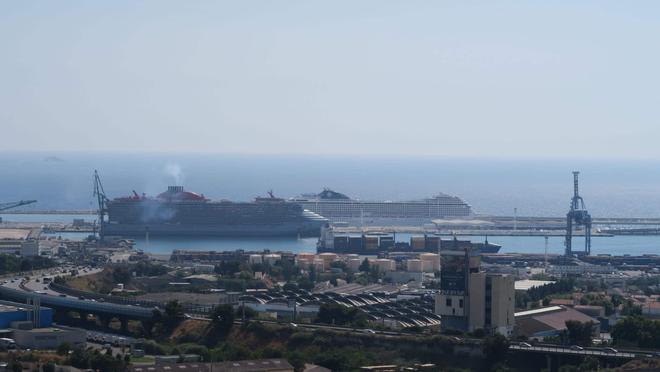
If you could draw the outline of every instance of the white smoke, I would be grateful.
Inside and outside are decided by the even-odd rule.
[[[164,168],[164,172],[174,180],[174,185],[183,185],[184,177],[181,167],[181,166],[175,163],[167,163]]]

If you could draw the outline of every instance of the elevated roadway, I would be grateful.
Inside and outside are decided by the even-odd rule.
[[[153,311],[152,309],[134,306],[95,302],[87,300],[83,300],[71,297],[65,297],[55,296],[48,294],[41,294],[18,289],[8,288],[4,286],[0,286],[0,298],[24,303],[30,300],[39,299],[41,305],[54,308],[66,310],[74,310],[83,313],[95,314],[141,320],[151,319]]]
[[[5,278],[0,286],[0,299],[9,300],[24,303],[30,300],[38,299],[42,305],[56,309],[77,311],[83,313],[95,314],[113,317],[120,317],[130,319],[142,320],[151,319],[153,312],[153,308],[141,307],[137,306],[98,302],[88,299],[82,299],[54,291],[48,285],[43,283],[43,278],[50,278],[51,280],[58,275],[62,275],[62,273],[49,273],[46,270],[39,275],[31,276],[28,280],[18,277],[10,278],[12,277]],[[94,274],[102,269],[94,269],[88,271],[85,275]]]
[[[538,353],[547,354],[556,354],[582,356],[591,356],[611,358],[620,358],[625,359],[644,358],[653,356],[647,352],[635,351],[612,351],[615,349],[605,348],[590,348],[574,349],[567,346],[542,344],[542,345],[525,346],[518,344],[512,344],[509,348],[510,350],[520,352]]]

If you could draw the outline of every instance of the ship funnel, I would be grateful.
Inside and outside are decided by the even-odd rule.
[[[168,186],[168,190],[167,188],[168,193],[180,193],[184,191],[184,190],[183,186]]]

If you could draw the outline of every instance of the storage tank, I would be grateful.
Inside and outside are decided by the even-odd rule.
[[[395,271],[396,267],[395,265],[395,261],[390,259],[377,259],[375,262],[380,271],[385,272]]]
[[[440,270],[440,255],[433,253],[423,253],[419,255],[422,265],[422,271],[427,272],[434,272]]]
[[[322,253],[318,255],[318,259],[319,258],[324,261],[325,267],[330,267],[330,264],[338,259],[338,255],[334,253],[326,252],[327,253]]]
[[[406,271],[411,272],[421,272],[422,270],[422,261],[418,259],[410,259],[406,261]]]
[[[281,255],[279,254],[265,254],[267,255],[263,255],[263,259],[264,263],[271,265],[275,264],[277,261],[281,260]]]
[[[363,261],[363,259],[357,258],[349,258],[347,261],[347,268],[351,271],[355,272],[359,271],[359,268]]]

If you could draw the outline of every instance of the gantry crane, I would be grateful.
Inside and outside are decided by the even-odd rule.
[[[98,207],[98,215],[99,235],[102,241],[104,236],[103,226],[105,222],[105,216],[107,212],[106,203],[110,200],[106,197],[104,189],[97,171],[96,169],[94,172],[94,190],[93,194],[97,197]]]
[[[17,207],[34,203],[38,202],[35,200],[19,200],[21,201],[14,202],[0,203],[0,211],[6,210]]]
[[[589,255],[591,247],[591,239],[592,219],[585,206],[583,198],[579,195],[578,180],[579,171],[574,171],[574,195],[571,201],[570,211],[567,214],[567,221],[565,243],[565,252],[566,256],[572,256],[573,254],[582,255]],[[583,226],[584,230],[585,242],[584,251],[573,251],[572,246],[573,224],[576,226]]]

